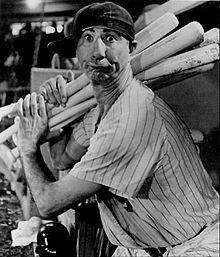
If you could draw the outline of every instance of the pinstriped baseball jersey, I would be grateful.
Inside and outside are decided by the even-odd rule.
[[[75,128],[76,140],[81,143],[86,141],[82,138],[89,137],[87,153],[82,157],[81,161],[74,166],[70,173],[77,178],[98,183],[107,187],[106,192],[97,195],[102,222],[109,239],[114,244],[137,248],[144,247],[164,247],[181,243],[194,236],[207,224],[216,219],[218,215],[218,194],[211,185],[211,181],[201,162],[189,132],[185,125],[163,101],[148,88],[137,81],[133,80],[111,107],[104,118],[100,122],[96,128],[99,113],[98,108],[92,110],[85,118],[84,122]]]

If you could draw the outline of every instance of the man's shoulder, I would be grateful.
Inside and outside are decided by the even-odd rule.
[[[135,100],[137,100],[142,98],[146,98],[153,99],[155,95],[155,94],[149,87],[142,82],[134,78],[129,85],[122,94],[120,98],[120,100],[124,101],[123,100],[127,97],[130,97],[134,99],[137,98],[139,98]]]

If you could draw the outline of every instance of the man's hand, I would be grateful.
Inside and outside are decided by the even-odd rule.
[[[20,152],[24,154],[35,153],[38,147],[44,139],[48,133],[48,119],[46,111],[46,107],[44,99],[42,95],[37,95],[36,92],[28,95],[23,99],[19,99],[17,104],[18,116],[15,121],[18,125],[18,145]]]
[[[65,106],[65,105],[67,101],[67,95],[66,84],[71,81],[74,80],[74,73],[70,70],[69,70],[66,78],[60,75],[54,78],[52,78],[44,82],[40,87],[40,91],[41,95],[45,98],[46,103],[51,104],[57,107],[58,106],[60,105]],[[68,166],[70,161],[70,160],[66,158],[65,153],[66,144],[67,144],[72,131],[72,129],[65,129],[65,131],[56,131],[50,132],[47,136],[48,142],[49,140],[50,152],[54,168],[61,169],[62,169],[66,167],[66,162],[68,162]]]
[[[65,106],[65,105],[67,101],[67,95],[66,84],[74,79],[74,74],[72,71],[68,71],[68,77],[66,78],[62,77],[64,76],[59,75],[44,82],[40,87],[40,94],[42,94],[46,102],[55,106],[59,106],[60,105]]]

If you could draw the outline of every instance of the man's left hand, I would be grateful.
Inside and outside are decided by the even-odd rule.
[[[33,93],[28,95],[23,99],[19,99],[17,104],[18,116],[20,116],[16,118],[16,122],[18,125],[18,146],[20,151],[24,154],[29,153],[36,152],[39,144],[44,140],[48,133],[48,119],[46,111],[46,107],[45,102],[43,96]]]

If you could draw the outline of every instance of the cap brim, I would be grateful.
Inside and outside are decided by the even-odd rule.
[[[47,46],[50,51],[54,54],[56,53],[64,57],[71,58],[76,56],[76,53],[77,41],[76,37],[72,36],[69,36],[62,39],[50,42]]]

